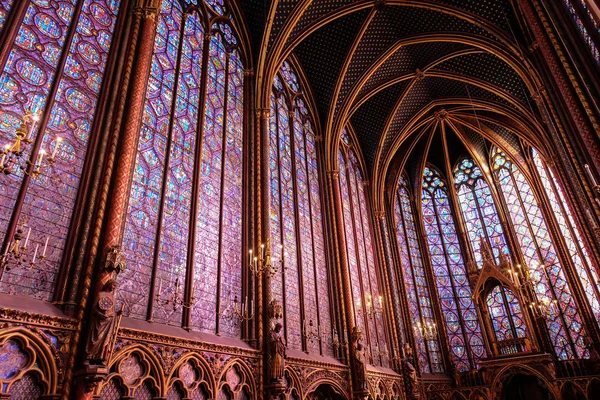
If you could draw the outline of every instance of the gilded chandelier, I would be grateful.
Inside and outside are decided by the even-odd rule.
[[[260,244],[260,254],[256,256],[251,248],[249,251],[249,268],[252,273],[258,276],[259,275],[265,274],[269,276],[274,276],[280,268],[276,265],[283,266],[284,254],[283,247],[281,244],[279,245],[280,253],[280,259],[277,261],[269,256],[265,254],[265,244]]]
[[[38,150],[28,158],[27,151],[28,146],[33,144],[35,140],[33,136],[36,126],[40,119],[38,114],[27,113],[23,117],[19,125],[15,130],[15,137],[12,143],[4,145],[0,153],[0,173],[7,175],[15,174],[19,170],[32,178],[36,178],[55,163],[57,153],[63,139],[60,137],[56,137],[53,150],[50,156],[46,158],[47,152],[40,146]],[[32,151],[36,151],[36,146],[33,146]]]
[[[31,232],[31,228],[29,228],[26,236],[25,237],[25,242],[21,245],[23,238],[23,232],[22,228],[17,228],[16,232],[14,233],[12,242],[8,246],[6,252],[0,257],[0,269],[4,269],[8,271],[15,266],[30,269],[34,266],[44,263],[46,259],[46,255],[49,239],[49,237],[46,237],[44,246],[40,255],[40,245],[36,244],[33,254],[30,259],[30,250],[29,244]]]

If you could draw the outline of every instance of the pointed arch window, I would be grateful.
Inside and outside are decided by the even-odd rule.
[[[7,29],[6,23],[9,19],[15,25],[16,36],[4,35],[5,42],[0,44],[3,50],[0,60],[0,148],[14,142],[15,131],[25,115],[35,115],[40,118],[33,127],[30,119],[27,126],[31,133],[32,144],[25,146],[23,158],[36,161],[41,153],[52,154],[60,136],[62,143],[57,151],[52,171],[31,179],[15,166],[11,175],[0,175],[0,254],[4,254],[14,240],[14,233],[20,228],[29,238],[29,250],[38,247],[41,252],[48,237],[46,260],[31,267],[15,266],[1,275],[0,292],[30,296],[51,301],[72,220],[88,146],[101,91],[105,71],[120,7],[120,0],[66,0],[61,2],[36,0],[4,1],[0,1],[0,28]]]
[[[218,15],[209,14],[208,19],[216,22],[208,28],[204,24],[203,8],[197,1],[163,0],[160,10],[134,173],[124,233],[123,249],[129,265],[122,275],[119,296],[129,316],[168,324],[181,325],[184,315],[194,330],[239,337],[240,325],[222,317],[235,298],[242,299],[242,247],[243,107],[243,65],[233,25]],[[205,58],[208,70],[201,70]]]
[[[504,233],[490,189],[480,169],[472,159],[464,157],[457,165],[454,172],[454,182],[469,241],[476,261],[479,268],[483,267],[483,261],[480,249],[480,238],[484,238],[492,250],[496,262],[500,263],[500,254],[510,254]]]
[[[452,212],[446,184],[438,171],[430,167],[426,167],[423,174],[422,203],[423,219],[426,237],[442,310],[445,319],[448,339],[452,356],[457,369],[461,372],[476,368],[480,359],[486,355],[476,309],[472,297],[471,291]]]
[[[600,24],[586,4],[586,0],[563,0],[568,12],[581,36],[591,53],[597,63],[600,63],[600,43],[595,39],[600,31]],[[595,32],[595,35],[589,32]]]
[[[395,206],[395,224],[404,283],[408,298],[408,306],[411,320],[424,327],[435,326],[435,319],[422,257],[418,241],[417,227],[415,223],[407,177],[401,175],[398,185]],[[422,373],[444,373],[443,361],[437,336],[431,339],[424,338],[419,329],[415,329],[414,333],[416,337],[419,366]]]
[[[500,342],[505,341],[510,339],[523,338],[527,337],[527,330],[522,311],[518,299],[512,290],[502,285],[497,285],[489,292],[486,298],[486,302],[492,323],[493,329],[495,335],[496,341]]]
[[[272,278],[273,296],[283,305],[286,337],[289,348],[303,349],[311,353],[333,355],[328,273],[326,263],[323,220],[321,204],[316,142],[312,119],[305,103],[305,98],[297,77],[288,62],[284,62],[279,74],[275,77],[271,98],[269,163],[270,169],[271,207],[271,237],[276,265],[283,258],[282,268]],[[320,340],[312,335],[303,337],[302,332],[322,332]]]
[[[547,327],[558,358],[562,360],[585,357],[586,353],[584,342],[585,333],[582,320],[556,251],[554,242],[551,236],[544,217],[532,190],[525,176],[502,150],[495,148],[492,154],[493,168],[508,208],[525,261],[527,270],[534,287],[538,302],[554,306],[549,307],[546,316]]]
[[[341,148],[338,157],[340,172],[340,189],[342,200],[347,256],[350,272],[356,324],[362,330],[368,344],[369,362],[376,364],[388,366],[388,358],[383,355],[387,350],[387,342],[382,311],[382,300],[378,279],[377,268],[373,246],[369,212],[365,189],[365,183],[358,160],[351,145],[351,140],[346,130],[342,134]],[[368,312],[372,310],[377,312]]]
[[[600,295],[598,287],[599,280],[595,265],[594,265],[583,240],[584,236],[576,222],[568,202],[564,191],[553,172],[544,161],[537,150],[532,149],[532,154],[533,160],[552,209],[553,214],[561,233],[564,243],[590,306],[597,321],[600,322]]]

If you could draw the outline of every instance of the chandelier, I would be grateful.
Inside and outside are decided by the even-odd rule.
[[[34,266],[44,263],[47,258],[46,254],[48,246],[49,237],[46,237],[44,247],[40,254],[39,244],[37,243],[32,256],[30,259],[30,252],[31,248],[29,246],[31,231],[30,227],[25,238],[25,242],[21,245],[23,238],[23,229],[18,227],[13,236],[13,240],[8,244],[6,252],[0,257],[0,270],[5,269],[7,272],[15,266],[30,269]]]
[[[417,331],[421,337],[422,337],[426,340],[435,340],[437,333],[436,323],[430,323],[424,324],[426,323],[417,322],[417,326],[415,327],[415,331]]]
[[[271,276],[275,275],[280,268],[275,264],[279,264],[279,266],[283,266],[284,254],[283,245],[279,244],[280,253],[280,257],[279,261],[276,261],[269,256],[265,256],[265,245],[264,243],[260,245],[260,254],[256,256],[251,248],[249,251],[249,268],[252,273],[258,276],[264,274]]]
[[[36,152],[28,158],[28,147],[34,143],[33,133],[41,117],[37,114],[27,113],[22,118],[14,133],[15,136],[12,142],[3,146],[0,152],[0,173],[7,175],[15,174],[21,171],[32,178],[36,178],[55,163],[57,152],[61,145],[63,139],[57,136],[54,142],[54,149],[48,158],[46,150],[40,147],[36,150],[35,144],[31,150]]]
[[[255,313],[253,300],[248,301],[248,296],[246,296],[245,301],[242,301],[241,306],[236,295],[233,300],[233,305],[229,300],[229,304],[224,311],[219,313],[222,319],[232,321],[236,325],[244,321],[248,321],[254,318]]]

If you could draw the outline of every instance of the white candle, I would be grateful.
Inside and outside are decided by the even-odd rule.
[[[36,127],[37,121],[39,121],[39,116],[36,114],[35,113],[32,117],[32,121],[33,121],[31,128],[28,135],[27,139],[31,139],[31,138]]]
[[[46,153],[44,149],[40,150],[37,164],[39,168],[40,166],[41,168],[43,157]]]
[[[63,139],[61,137],[57,137],[56,140],[55,144],[51,158],[54,159],[55,159],[56,154],[58,149],[59,148],[61,143]]]
[[[33,263],[37,262],[36,261],[37,253],[38,252],[39,244],[36,244],[36,246],[33,257],[32,262]]]
[[[263,244],[261,244],[261,260],[264,260],[265,249],[265,245]]]
[[[253,262],[253,255],[252,257],[253,250],[249,250],[250,264],[251,266]]]
[[[46,237],[46,239],[43,252],[42,255],[43,258],[44,256],[45,258],[47,249],[49,238],[50,237]]]
[[[25,243],[23,247],[26,248],[27,248],[28,242],[30,237],[31,231],[31,227],[29,227],[27,236],[26,237]]]
[[[589,177],[592,184],[592,186],[597,186],[597,183],[589,165],[587,164],[584,165],[585,169]]]
[[[10,147],[9,145],[5,145],[4,147],[4,151],[2,153],[2,159],[0,161],[0,167],[1,169],[4,165],[5,161],[8,151],[9,147]]]

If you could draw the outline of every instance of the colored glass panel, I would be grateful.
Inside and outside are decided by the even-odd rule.
[[[271,206],[271,230],[274,262],[284,259],[284,269],[272,278],[273,297],[283,301],[286,333],[289,347],[302,349],[302,331],[312,323],[315,330],[319,327],[323,335],[321,341],[312,337],[306,340],[306,352],[332,355],[328,276],[325,261],[323,230],[320,200],[318,170],[314,134],[308,111],[301,97],[302,93],[295,74],[286,61],[279,75],[275,76],[271,98],[269,166],[270,170]],[[299,94],[291,104],[285,87]]]
[[[458,197],[470,245],[479,268],[483,267],[483,262],[480,250],[480,238],[483,237],[488,243],[497,262],[500,263],[500,255],[509,253],[503,229],[499,219],[492,195],[480,169],[472,159],[464,158],[457,166],[454,173],[454,182],[457,189]]]
[[[445,183],[437,171],[427,167],[424,172],[422,198],[423,221],[433,269],[441,305],[446,324],[449,345],[456,367],[460,371],[465,371],[476,367],[480,359],[486,355],[476,310],[473,301],[471,292],[452,213]]]
[[[24,228],[31,228],[31,239],[29,245],[42,247],[48,237],[48,247],[45,261],[30,268],[14,268],[2,275],[1,292],[31,296],[45,300],[51,299],[70,225],[84,163],[88,142],[119,7],[120,1],[93,1],[89,0],[54,2],[33,0],[29,4],[13,45],[6,50],[10,52],[0,79],[0,122],[0,141],[10,140],[21,116],[30,113],[48,115],[46,127],[37,125],[30,138],[41,141],[41,148],[51,155],[60,135],[63,140],[50,173],[61,178],[57,180],[46,175],[30,180],[20,215],[13,215],[13,209],[23,176],[22,170],[4,178],[7,184],[0,185],[0,236],[4,236],[10,219],[15,217]],[[76,72],[94,79],[86,81],[78,78]],[[60,58],[64,56],[64,67],[58,71]],[[69,26],[75,23],[75,27],[69,38]],[[49,97],[53,87],[57,88],[53,99]],[[80,15],[77,20],[72,19],[77,9]],[[42,138],[37,137],[39,131],[45,132]],[[100,43],[100,33],[105,41]],[[101,9],[102,18],[97,17]]]
[[[222,30],[232,31],[225,23],[218,26],[208,42],[208,49],[204,49],[205,35],[204,18],[196,11],[184,12],[179,2],[163,0],[159,17],[129,205],[123,245],[131,267],[126,270],[119,296],[131,318],[147,318],[149,301],[153,302],[152,320],[159,323],[181,325],[185,307],[183,303],[186,288],[191,288],[190,325],[194,330],[239,338],[240,328],[238,321],[222,317],[242,296],[241,270],[242,260],[243,90],[243,66],[238,50],[226,46],[236,41],[226,37]],[[192,214],[193,186],[199,187],[196,215]],[[193,260],[188,259],[190,240],[195,240]],[[152,279],[154,278],[155,298],[148,299]],[[208,56],[208,69],[202,72],[202,58]],[[202,87],[206,84],[206,98],[201,98]],[[193,282],[186,282],[189,267]],[[191,238],[191,225],[196,227],[195,237]],[[200,174],[193,175],[198,162]]]
[[[11,10],[14,0],[3,0],[1,1],[0,2],[0,32],[5,22]]]
[[[356,323],[361,329],[367,341],[367,353],[371,363],[388,366],[388,358],[379,354],[387,351],[387,344],[381,311],[382,307],[375,262],[366,194],[364,188],[364,182],[356,156],[350,148],[345,151],[341,149],[339,155],[340,171],[340,186],[344,215],[347,254],[353,295],[355,303],[355,317]],[[377,312],[371,314],[366,311],[371,309]],[[342,137],[346,137],[347,133],[343,132]]]
[[[596,283],[600,282],[595,268],[591,260],[588,250],[580,238],[584,237],[577,224],[568,203],[563,189],[557,180],[552,170],[545,164],[540,155],[536,150],[532,150],[533,159],[539,176],[546,193],[555,218],[560,230],[570,258],[591,308],[597,321],[600,322],[600,303],[598,293],[598,288]]]
[[[168,150],[167,144],[172,116],[172,101],[174,97],[175,85],[174,77],[178,58],[183,11],[178,2],[163,1],[159,16],[146,98],[128,208],[123,240],[123,252],[128,262],[128,267],[122,274],[119,298],[124,305],[125,315],[135,318],[145,319],[147,313],[159,218],[159,211],[161,204],[161,193],[165,171],[165,156]],[[168,271],[159,272],[157,294],[167,297],[169,292],[174,292],[176,281]],[[176,268],[182,269],[179,264]]]
[[[597,22],[592,13],[586,6],[585,1],[579,0],[563,0],[580,34],[593,56],[596,62],[600,63],[600,53],[599,44],[594,42],[588,31],[583,19],[587,19],[593,26],[596,31],[600,33],[600,24]],[[583,10],[583,15],[580,14],[573,3],[577,3],[580,9]]]
[[[399,181],[395,206],[395,218],[397,238],[404,283],[411,320],[420,323],[422,327],[435,326],[435,320],[421,253],[418,241],[418,237],[410,199],[409,188],[406,178],[402,176]],[[444,371],[439,342],[437,337],[427,340],[422,335],[417,325],[414,333],[417,344],[417,352],[421,373],[440,373]]]
[[[581,318],[567,281],[544,218],[530,186],[523,174],[501,150],[496,149],[493,158],[493,166],[503,193],[524,258],[527,265],[527,271],[535,290],[538,302],[548,305],[556,303],[559,307],[549,307],[546,317],[546,324],[558,358],[562,360],[587,356],[584,344],[585,332]]]
[[[521,338],[526,337],[526,327],[518,300],[511,290],[502,286],[495,286],[487,296],[486,301],[493,328],[495,334],[496,340],[503,341],[508,339]]]

